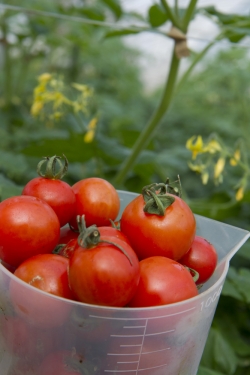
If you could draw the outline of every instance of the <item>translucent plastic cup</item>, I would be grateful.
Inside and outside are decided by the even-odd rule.
[[[198,296],[185,301],[165,306],[133,309],[129,308],[112,308],[96,306],[65,300],[42,292],[17,279],[4,267],[0,264],[0,311],[1,315],[0,354],[0,375],[50,375],[50,371],[54,370],[55,375],[75,374],[104,375],[196,375],[216,308],[228,270],[230,259],[249,237],[250,232],[200,216],[196,216],[197,226],[197,234],[204,237],[214,245],[218,253],[218,265],[213,276],[200,290]],[[137,194],[120,191],[121,211]],[[18,296],[18,302],[14,303],[10,295],[10,284]]]

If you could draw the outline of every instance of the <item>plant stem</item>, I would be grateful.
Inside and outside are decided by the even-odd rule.
[[[4,85],[5,105],[7,109],[10,106],[11,102],[12,91],[11,88],[11,60],[9,54],[9,44],[7,40],[7,27],[5,23],[3,23],[3,29],[2,27],[3,32],[4,50]]]
[[[166,0],[161,0],[162,5],[164,8],[166,12],[166,13],[168,16],[173,25],[177,27],[180,27],[179,21],[176,15],[173,13]]]
[[[193,15],[198,0],[191,0],[186,10],[184,17],[182,21],[182,30],[185,34],[187,31],[187,29],[190,21]]]
[[[121,170],[116,176],[113,182],[117,186],[121,185],[124,179],[140,153],[148,144],[151,138],[153,133],[163,117],[167,110],[170,104],[172,98],[175,85],[177,77],[180,60],[176,56],[174,52],[173,53],[172,60],[168,77],[161,101],[158,107],[149,121],[141,133],[133,147],[130,155],[122,166]]]
[[[174,94],[178,72],[179,65],[180,61],[173,50],[172,59],[168,76],[161,100],[158,107],[149,121],[137,139],[128,158],[126,159],[117,175],[115,177],[113,182],[118,188],[122,184],[127,174],[130,170],[134,164],[137,158],[140,153],[148,144],[153,134],[166,112],[171,102],[171,100]],[[185,13],[181,27],[179,24],[179,20],[172,11],[168,4],[166,0],[160,0],[174,26],[178,27],[186,33],[189,23],[191,19],[196,6],[197,0],[190,0],[190,2]]]
[[[197,64],[204,56],[211,47],[215,44],[216,40],[215,40],[211,42],[198,54],[196,56],[188,68],[182,76],[180,80],[179,79],[178,84],[176,87],[175,91],[176,93],[179,89],[188,78]]]

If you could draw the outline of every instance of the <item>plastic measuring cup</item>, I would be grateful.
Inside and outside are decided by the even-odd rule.
[[[200,216],[196,216],[197,226],[197,234],[204,237],[214,245],[218,253],[218,265],[212,277],[200,290],[198,296],[185,301],[165,306],[135,309],[131,308],[113,308],[96,306],[70,301],[44,293],[15,278],[7,269],[0,264],[0,310],[1,314],[0,349],[0,375],[13,375],[16,367],[20,370],[18,374],[33,375],[50,375],[46,368],[57,368],[55,375],[71,374],[68,369],[74,369],[73,375],[78,373],[95,375],[195,375],[197,371],[222,288],[228,271],[229,261],[250,235],[248,231]],[[121,211],[137,194],[120,191]],[[22,302],[17,307],[12,301],[9,294],[10,283],[16,288]]]

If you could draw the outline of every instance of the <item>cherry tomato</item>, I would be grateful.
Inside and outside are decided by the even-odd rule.
[[[49,204],[55,212],[58,217],[61,227],[68,223],[75,213],[75,204],[76,202],[75,195],[70,185],[60,179],[67,173],[68,167],[68,159],[63,155],[64,161],[64,166],[58,156],[46,157],[38,163],[37,170],[40,177],[35,178],[29,181],[25,186],[22,192],[22,195],[34,196],[43,200]],[[45,163],[46,165],[45,173],[42,172],[42,167]],[[56,169],[58,163],[59,170]]]
[[[135,253],[129,244],[117,238],[102,236],[101,240],[115,243],[115,245],[105,242],[101,242],[96,245],[89,248],[83,248],[78,245],[70,259],[69,272],[69,280],[70,286],[76,297],[79,301],[91,304],[120,307],[125,306],[132,297],[137,287],[139,280],[139,262]],[[127,255],[122,252],[120,248],[124,250]]]
[[[70,221],[70,224],[76,229],[78,229],[76,221],[76,215],[81,215],[79,216],[85,215],[85,218],[87,227],[95,224],[98,226],[107,226],[110,224],[110,220],[114,221],[119,213],[120,205],[120,201],[119,196],[117,192],[113,186],[107,181],[103,179],[99,178],[91,177],[79,181],[75,184],[72,187],[76,197],[76,209],[75,218]]]
[[[144,212],[145,202],[141,194],[128,204],[124,210],[120,222],[122,232],[127,236],[132,247],[137,254],[140,260],[153,256],[164,256],[176,260],[180,259],[189,249],[194,238],[196,229],[196,222],[193,213],[188,205],[179,197],[168,194],[176,199],[170,206],[166,208],[164,216],[159,216],[156,214],[151,214]]]
[[[33,255],[52,252],[58,241],[60,232],[60,226],[58,218],[52,208],[45,202],[35,197],[27,196],[17,196],[8,198],[0,203],[0,258],[6,263],[13,267],[17,267],[22,262]]]
[[[22,195],[33,196],[41,199],[48,203],[52,208],[55,212],[58,217],[61,227],[68,223],[73,216],[75,212],[75,202],[76,200],[75,195],[70,185],[65,182],[61,180],[44,178],[42,177],[36,177],[28,182],[22,191]]]
[[[71,229],[69,225],[66,225],[60,229],[60,236],[58,242],[58,244],[66,244],[72,239],[76,239],[79,235],[79,231],[75,231]]]
[[[78,375],[83,373],[85,366],[84,359],[83,355],[78,355],[80,354],[75,353],[75,349],[71,351],[60,351],[49,354],[44,360],[41,365],[39,369],[39,375],[56,375],[54,374],[63,375]]]
[[[118,229],[114,228],[115,227],[101,226],[103,227],[98,227],[98,231],[99,231],[101,236],[107,236],[116,238],[121,239],[121,240],[126,242],[129,243],[129,241],[126,235]]]
[[[14,273],[16,277],[10,281],[10,296],[16,311],[20,316],[24,317],[27,321],[32,322],[38,326],[43,326],[48,327],[59,326],[66,321],[70,313],[70,305],[58,299],[52,298],[48,294],[69,299],[74,298],[68,283],[68,277],[67,273],[69,263],[68,259],[55,254],[41,254],[30,258],[25,261],[18,267]],[[28,284],[27,288],[15,278],[20,279]],[[38,292],[37,289],[49,293],[44,295]]]
[[[140,261],[140,279],[138,287],[135,294],[127,306],[132,307],[144,307],[164,305],[174,303],[188,299],[198,295],[198,290],[188,270],[184,266],[173,260],[165,257],[155,256]]]
[[[218,258],[216,250],[213,245],[204,238],[200,236],[195,236],[195,237],[190,249],[179,261],[182,264],[193,269],[199,273],[199,278],[196,284],[202,284],[210,278],[214,272],[216,267]]]
[[[53,339],[56,337],[51,329],[40,329],[31,324],[17,316],[8,316],[3,318],[2,319],[1,330],[6,346],[11,353],[11,354],[21,358],[25,357],[27,362],[31,362],[33,358],[40,359],[42,358],[52,350],[55,343]]]
[[[69,258],[73,255],[73,253],[78,245],[77,238],[74,238],[70,240],[64,245],[60,246],[58,253],[59,255],[64,257]]]

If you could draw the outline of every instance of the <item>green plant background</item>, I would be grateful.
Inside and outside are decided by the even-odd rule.
[[[123,162],[130,154],[136,139],[142,131],[162,97],[162,88],[151,94],[146,94],[140,76],[138,61],[140,53],[125,45],[119,36],[143,32],[144,27],[154,31],[172,17],[168,14],[165,1],[157,2],[151,6],[145,19],[136,14],[125,14],[117,0],[93,1],[80,7],[70,6],[65,7],[66,1],[33,1],[23,0],[22,6],[31,9],[84,18],[97,23],[92,24],[46,16],[42,14],[29,14],[19,10],[0,10],[0,27],[2,36],[0,42],[0,185],[2,199],[21,193],[23,185],[36,175],[36,166],[41,157],[66,154],[70,164],[69,171],[65,179],[70,184],[89,176],[99,176],[114,182]],[[160,182],[169,177],[173,180],[180,174],[185,198],[196,213],[249,230],[250,214],[250,189],[246,190],[243,200],[237,203],[231,200],[235,193],[232,188],[240,177],[236,168],[228,168],[222,184],[215,186],[211,180],[206,186],[202,185],[200,177],[190,170],[186,162],[192,157],[185,145],[187,139],[198,134],[206,137],[215,132],[219,135],[225,144],[233,145],[236,139],[242,138],[249,151],[249,121],[250,69],[249,50],[237,44],[250,33],[249,17],[222,14],[211,7],[199,11],[209,17],[213,17],[222,30],[219,38],[231,41],[231,47],[221,51],[210,59],[192,52],[189,59],[191,66],[202,58],[203,68],[193,73],[178,86],[167,113],[163,115],[157,130],[142,151],[119,186],[126,190],[140,192],[143,186],[152,182]],[[232,260],[228,276],[218,306],[199,370],[198,375],[250,375],[250,246],[248,241]],[[60,121],[52,123],[33,118],[30,114],[34,88],[37,84],[37,77],[44,72],[61,74],[69,85],[73,82],[88,84],[96,92],[89,111],[92,116],[98,114],[98,126],[94,141],[88,144],[83,141],[83,129],[71,113]],[[143,24],[140,30],[129,27],[122,31],[98,25],[100,21],[116,22],[123,17],[132,24],[137,21]],[[19,1],[10,0],[2,4],[20,6]],[[82,117],[80,121],[85,127],[90,119]]]

